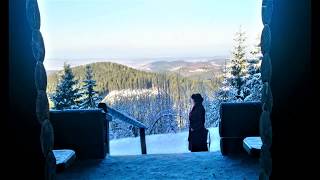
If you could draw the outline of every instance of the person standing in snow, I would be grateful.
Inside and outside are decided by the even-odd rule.
[[[193,103],[193,107],[190,113],[189,114],[189,119],[190,123],[189,128],[189,134],[188,138],[189,144],[189,149],[191,152],[208,151],[207,142],[207,138],[208,130],[204,127],[205,121],[205,110],[202,104],[203,100],[202,96],[199,94],[193,94],[191,97]]]

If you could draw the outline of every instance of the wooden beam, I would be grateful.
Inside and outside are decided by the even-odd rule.
[[[116,118],[123,121],[140,128],[147,128],[145,124],[142,123],[133,117],[132,117],[111,107],[106,105],[106,103],[99,103],[98,108],[102,108],[106,113],[108,113],[116,119]]]

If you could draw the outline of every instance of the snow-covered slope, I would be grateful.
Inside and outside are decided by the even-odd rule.
[[[174,134],[164,134],[150,135],[146,136],[147,150],[147,154],[160,154],[181,153],[185,153],[189,152],[188,147],[188,142],[187,140],[188,136],[188,132],[181,132]],[[140,140],[139,136],[135,138],[126,138],[111,140],[110,145],[110,155],[137,155],[141,154]],[[219,132],[218,128],[209,128],[211,140],[210,152],[220,151],[219,136]]]
[[[149,96],[153,95],[157,95],[158,93],[157,89],[123,89],[121,90],[114,90],[109,93],[108,94],[102,101],[102,102],[106,102],[111,104],[114,103],[115,100],[119,100],[119,98],[126,97],[137,97],[141,95],[149,95]]]

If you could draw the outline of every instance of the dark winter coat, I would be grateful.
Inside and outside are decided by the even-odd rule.
[[[188,139],[189,143],[189,149],[191,152],[204,151],[208,151],[207,144],[207,130],[204,125],[205,123],[205,110],[202,104],[200,103],[196,103],[192,109],[189,115],[190,126],[189,127],[189,135]],[[191,127],[194,130],[192,131],[191,132]]]

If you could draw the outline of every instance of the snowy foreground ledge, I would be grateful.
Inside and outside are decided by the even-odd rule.
[[[100,160],[93,159],[89,160],[78,161],[65,171],[57,174],[57,179],[60,180],[255,180],[259,179],[259,175],[260,167],[258,158],[252,158],[245,154],[237,156],[224,156],[219,152],[197,152],[195,153],[167,154],[128,155],[130,156],[107,156],[107,158]]]
[[[188,149],[188,142],[187,140],[188,136],[188,132],[181,132],[174,134],[167,134],[147,135],[146,138],[147,150],[147,154],[161,154],[182,153],[186,153],[190,152]],[[141,155],[140,138],[138,137],[135,138],[126,138],[111,140],[110,143],[110,155]],[[220,151],[220,146],[219,141],[220,143],[219,130],[217,126],[213,128],[209,128],[211,140],[210,152]]]
[[[62,180],[87,180],[91,179],[96,180],[182,180],[209,180],[213,179],[226,180],[254,180],[258,179],[260,166],[257,158],[252,158],[245,154],[237,156],[224,156],[219,152],[219,137],[218,128],[210,128],[210,134],[212,139],[210,153],[204,152],[189,153],[187,146],[187,140],[188,132],[183,132],[175,134],[163,134],[146,136],[147,148],[147,155],[141,155],[140,148],[139,138],[124,138],[111,141],[111,156],[107,156],[105,159],[99,160],[94,159],[79,161],[62,173],[57,174],[57,179]]]

